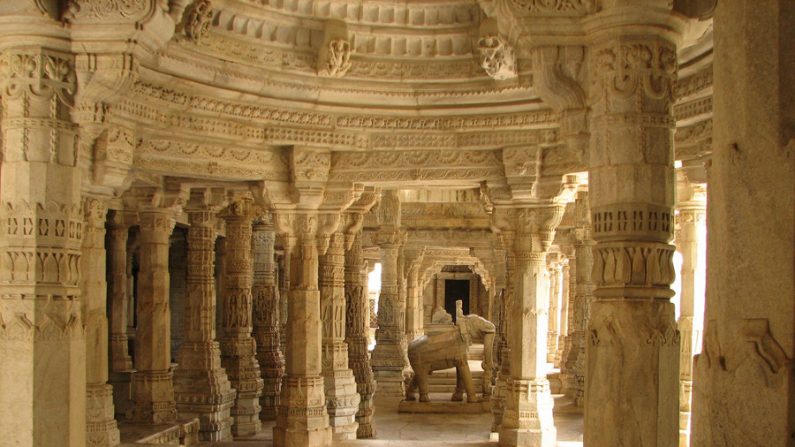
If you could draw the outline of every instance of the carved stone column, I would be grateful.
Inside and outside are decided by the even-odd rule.
[[[150,207],[139,210],[140,234],[140,260],[137,285],[136,308],[137,322],[135,344],[135,372],[133,379],[134,403],[134,419],[139,422],[160,424],[174,422],[176,418],[176,406],[172,380],[173,374],[171,367],[169,292],[169,239],[175,224],[174,210],[167,208]]]
[[[547,363],[554,363],[558,345],[558,339],[560,334],[559,321],[560,323],[561,277],[561,263],[555,258],[547,267],[548,276],[548,288],[549,308],[548,323],[549,327],[547,337]]]
[[[357,438],[371,438],[375,436],[375,430],[373,418],[375,407],[373,398],[376,388],[373,372],[371,367],[368,349],[369,309],[369,302],[366,291],[367,279],[367,272],[362,254],[361,237],[361,232],[357,232],[350,237],[351,241],[350,249],[345,253],[345,289],[347,316],[346,321],[346,341],[349,351],[349,366],[353,372],[360,397],[359,407],[355,417],[358,424]]]
[[[294,237],[282,234],[276,236],[281,242],[283,253],[281,258],[280,273],[278,276],[279,281],[280,307],[279,305],[280,319],[279,325],[280,343],[280,348],[282,353],[285,357],[285,362],[288,354],[286,347],[288,316],[288,301],[290,294],[290,270],[292,251],[295,244]]]
[[[5,444],[25,446],[84,446],[86,441],[86,376],[85,341],[81,318],[80,274],[83,213],[81,209],[81,185],[75,150],[77,143],[76,127],[68,119],[76,86],[72,57],[64,53],[26,46],[18,49],[5,49],[0,55],[0,84],[3,113],[0,122],[3,132],[0,171],[0,291],[0,357],[2,361],[0,380],[0,430]],[[42,405],[39,401],[45,397],[59,405]],[[26,40],[25,45],[36,45]]]
[[[83,205],[85,216],[83,224],[83,247],[81,261],[81,275],[82,307],[86,337],[86,421],[87,427],[86,442],[93,446],[113,446],[119,443],[120,436],[114,416],[113,389],[108,383],[108,324],[106,314],[107,290],[106,273],[105,226],[107,206],[103,200],[92,198],[85,198]]]
[[[673,161],[673,83],[677,71],[676,41],[680,24],[673,14],[663,8],[650,8],[646,2],[634,2],[608,7],[593,16],[594,23],[611,23],[590,32],[589,65],[591,120],[591,141],[589,153],[589,187],[595,245],[593,277],[596,284],[588,333],[584,443],[593,447],[627,445],[646,447],[676,445],[678,434],[677,392],[678,388],[679,335],[674,318],[671,284],[675,274],[672,263],[673,209],[675,179]]]
[[[292,251],[290,271],[290,295],[288,299],[288,311],[286,373],[282,382],[282,391],[274,431],[274,443],[275,447],[312,446],[325,447],[331,444],[332,432],[330,427],[325,399],[324,379],[321,375],[322,322],[320,316],[320,292],[318,288],[319,249],[318,234],[318,214],[284,214],[276,216],[279,229],[292,233],[296,245]]]
[[[221,340],[222,361],[233,387],[238,391],[232,413],[234,420],[232,430],[234,436],[249,436],[257,434],[261,430],[259,401],[263,388],[263,380],[260,376],[260,366],[256,357],[256,343],[252,336],[252,268],[251,251],[253,210],[251,199],[243,197],[232,202],[222,214],[226,222],[226,253],[224,259],[224,271],[223,336]]]
[[[377,219],[380,226],[379,230],[375,235],[378,244],[382,250],[382,275],[381,288],[378,305],[378,328],[376,332],[376,345],[373,352],[372,363],[382,396],[401,397],[405,395],[403,372],[408,368],[407,347],[405,333],[406,309],[405,296],[401,297],[400,286],[402,280],[399,262],[400,250],[406,235],[400,231],[400,219],[401,207],[398,193],[395,189],[383,192],[377,215]]]
[[[513,247],[515,235],[513,231],[507,230],[500,233],[500,243],[505,255],[505,287],[502,300],[499,304],[500,308],[500,323],[497,328],[499,336],[495,351],[498,352],[499,369],[494,390],[492,394],[492,410],[493,420],[491,430],[492,434],[498,434],[502,426],[505,408],[505,400],[507,392],[507,382],[510,376],[510,341],[508,336],[510,320],[509,315],[514,298],[514,282],[515,260]]]
[[[175,398],[180,417],[198,417],[200,422],[199,436],[202,440],[214,442],[232,439],[232,418],[230,412],[235,400],[236,392],[232,387],[225,370],[222,366],[220,346],[216,339],[215,322],[216,312],[215,267],[216,218],[219,207],[212,205],[212,191],[200,190],[193,193],[191,207],[187,210],[190,226],[187,236],[187,291],[185,299],[183,330],[184,337],[177,356],[178,367],[174,377]]]
[[[675,243],[682,256],[681,276],[680,311],[678,325],[681,336],[679,377],[680,381],[679,404],[679,447],[690,447],[691,410],[693,378],[693,355],[701,351],[705,294],[706,240],[706,208],[705,193],[702,189],[689,198],[692,200],[680,202],[677,206],[679,213],[677,217],[679,227]]]
[[[578,326],[579,312],[577,308],[576,293],[577,270],[576,263],[576,250],[573,243],[568,254],[567,277],[568,281],[567,288],[568,293],[567,314],[567,323],[568,333],[565,340],[565,346],[560,359],[563,390],[564,394],[573,398],[576,391],[575,365],[579,352],[579,338],[582,334],[582,329]],[[571,239],[575,239],[572,234]]]
[[[561,278],[560,287],[561,291],[560,300],[560,309],[558,345],[554,360],[554,365],[562,369],[563,353],[568,349],[567,345],[569,341],[568,332],[569,334],[569,315],[570,287],[569,289],[570,279],[569,260],[565,257],[561,262]]]
[[[399,286],[398,258],[401,236],[399,231],[378,234],[382,249],[382,274],[381,289],[378,304],[378,327],[376,331],[376,344],[372,356],[372,364],[376,379],[379,384],[379,392],[382,396],[395,397],[403,397],[405,394],[403,373],[407,366],[407,347],[405,333],[405,301],[400,301]]]
[[[344,267],[345,235],[339,232],[332,235],[326,254],[320,257],[320,267],[319,274],[321,319],[323,324],[322,351],[322,374],[324,378],[326,400],[330,422],[335,440],[355,439],[358,425],[355,420],[360,398],[356,390],[356,384],[353,373],[348,364],[348,346],[345,342],[345,310]]]
[[[422,298],[422,292],[419,286],[418,269],[415,267],[409,270],[408,274],[406,292],[406,329],[407,343],[422,335],[422,319],[421,314],[422,306],[420,302]]]
[[[546,374],[546,342],[549,299],[544,274],[547,268],[546,255],[554,236],[554,230],[562,218],[563,206],[551,206],[540,208],[518,208],[497,210],[502,216],[497,216],[498,227],[516,230],[513,246],[515,261],[514,272],[514,297],[508,308],[508,337],[511,348],[510,357],[510,377],[507,382],[504,414],[499,434],[500,446],[531,446],[550,447],[555,445],[556,431],[552,415],[553,403]]]
[[[110,280],[108,286],[108,290],[110,310],[110,356],[111,368],[113,372],[125,372],[132,370],[132,360],[128,352],[128,338],[127,333],[128,311],[129,302],[127,268],[127,249],[129,225],[125,220],[122,211],[111,211],[108,220],[108,234],[109,244],[107,251]]]
[[[691,443],[693,447],[749,445],[780,446],[793,444],[793,405],[795,398],[793,375],[795,320],[795,280],[795,201],[792,194],[795,181],[795,134],[793,124],[795,113],[795,59],[792,55],[794,2],[786,1],[764,3],[748,0],[718,1],[714,14],[714,115],[713,152],[708,173],[707,250],[707,291],[703,349],[694,362],[693,401]]]
[[[253,301],[254,317],[253,328],[254,338],[257,344],[257,357],[264,382],[263,392],[260,400],[261,409],[260,420],[275,420],[281,391],[281,382],[284,371],[284,359],[280,346],[280,332],[281,300],[276,281],[274,251],[275,233],[270,214],[266,213],[256,220],[253,226]]]

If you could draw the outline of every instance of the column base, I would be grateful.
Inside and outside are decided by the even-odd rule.
[[[386,397],[405,398],[405,380],[402,371],[379,370],[381,371],[375,371],[376,382],[378,383],[378,388],[377,392],[379,396]]]
[[[253,436],[261,432],[262,428],[260,418],[259,393],[253,393],[249,392],[238,396],[235,401],[235,404],[231,411],[232,419],[233,417],[232,433],[234,437],[244,437]]]
[[[553,418],[553,408],[554,404],[550,393],[548,380],[544,379],[526,380],[512,379],[507,382],[507,390],[506,403],[502,426],[499,433],[499,445],[507,447],[556,447],[556,431]]]
[[[106,447],[114,446],[120,443],[120,435],[116,421],[114,417],[113,392],[112,386],[105,384],[89,384],[86,389],[86,441],[87,445],[101,447],[108,446]]]
[[[198,435],[201,440],[213,442],[231,440],[232,436],[232,421],[231,410],[234,404],[237,392],[232,388],[225,371],[221,368],[210,370],[203,370],[178,368],[175,373],[174,382],[176,404],[180,418],[199,418],[199,431]],[[187,365],[189,364],[182,355],[181,361]],[[188,342],[184,342],[182,347],[185,348]],[[220,363],[220,358],[216,361]]]
[[[322,377],[287,377],[283,379],[281,402],[277,412],[276,425],[273,430],[275,447],[329,447],[332,442],[332,430],[330,426],[325,402],[324,381]]]
[[[260,420],[265,421],[271,421],[276,419],[277,410],[280,401],[279,396],[281,392],[281,377],[276,378],[268,377],[263,377],[264,383],[262,396],[260,398],[260,403],[261,409],[260,416]]]
[[[358,424],[356,435],[357,439],[375,438],[376,432],[374,422],[374,416],[375,406],[373,398],[373,392],[363,393],[362,390],[362,386],[359,386],[359,394],[361,398],[355,419]]]
[[[110,338],[110,351],[111,355],[110,362],[112,370],[116,372],[133,370],[133,365],[132,358],[127,354],[128,348],[128,337],[125,335],[112,334]]]
[[[358,424],[355,417],[358,410],[361,398],[357,391],[355,379],[351,370],[347,369],[324,373],[325,394],[330,427],[331,426],[334,440],[355,440]]]
[[[138,371],[133,374],[133,381],[132,385],[134,394],[133,420],[140,423],[159,424],[168,424],[176,421],[176,404],[174,398],[173,384],[172,379],[174,374],[170,371]]]

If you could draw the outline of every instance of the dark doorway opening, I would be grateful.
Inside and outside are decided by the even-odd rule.
[[[457,317],[456,312],[456,300],[463,300],[463,314],[469,314],[470,296],[469,297],[470,286],[470,280],[445,280],[445,310],[452,315],[455,323]]]

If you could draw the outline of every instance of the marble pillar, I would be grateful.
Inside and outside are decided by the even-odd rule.
[[[702,351],[694,362],[691,446],[696,447],[719,447],[747,445],[788,446],[793,444],[795,390],[792,360],[795,356],[795,308],[792,303],[795,292],[795,201],[792,196],[795,178],[795,58],[793,54],[795,3],[784,0],[765,2],[737,0],[718,2],[714,17],[714,108],[713,153],[708,172],[706,313]]]
[[[0,303],[0,372],[0,430],[3,442],[9,445],[52,447],[56,446],[83,447],[86,442],[86,343],[81,318],[80,274],[83,213],[81,209],[81,178],[77,164],[77,130],[68,117],[76,86],[73,58],[68,54],[36,47],[33,38],[26,39],[18,49],[11,40],[0,54],[0,88],[2,92],[2,161],[0,165],[0,260],[0,288],[2,292]],[[55,405],[41,405],[43,401],[59,403]]]
[[[510,348],[509,331],[511,306],[514,300],[514,280],[515,260],[513,246],[515,235],[513,231],[501,231],[500,236],[500,243],[505,255],[505,287],[499,309],[500,317],[497,329],[498,333],[496,350],[498,354],[499,368],[492,396],[492,411],[493,419],[491,431],[494,435],[498,434],[501,428],[505,409],[505,400],[507,392],[507,383],[510,376]]]
[[[379,387],[379,395],[391,397],[401,397],[405,396],[404,373],[408,365],[407,356],[407,347],[405,333],[405,302],[400,299],[399,288],[400,276],[398,266],[398,260],[401,235],[396,231],[392,233],[382,234],[382,274],[381,289],[378,304],[378,327],[376,331],[376,344],[372,356],[372,365]]]
[[[672,262],[673,211],[675,187],[673,151],[673,86],[677,69],[677,41],[680,23],[670,10],[649,8],[647,2],[633,1],[606,7],[594,16],[595,23],[611,23],[591,31],[589,52],[590,108],[589,191],[595,244],[593,277],[596,284],[588,331],[584,443],[592,447],[615,446],[659,447],[676,445],[678,436],[678,398],[679,333],[674,318],[671,284],[675,274]]]
[[[322,374],[324,378],[325,393],[329,422],[335,440],[346,440],[355,439],[358,425],[355,419],[360,400],[353,372],[349,367],[348,346],[345,342],[346,310],[344,275],[345,235],[339,232],[332,235],[327,251],[319,260],[319,280],[321,319],[323,327],[322,338]]]
[[[280,348],[285,359],[288,354],[287,349],[288,301],[290,294],[290,271],[292,251],[296,241],[291,236],[283,235],[277,235],[277,240],[281,240],[281,244],[283,252],[280,258],[280,268],[278,278],[280,301],[279,305],[280,317],[279,325],[280,343]]]
[[[570,259],[564,258],[561,262],[560,302],[559,333],[557,347],[554,360],[554,365],[563,371],[564,367],[563,363],[564,353],[568,348],[569,338],[569,326],[570,280]]]
[[[82,309],[86,340],[86,422],[87,426],[86,443],[92,446],[113,446],[119,443],[120,435],[114,415],[113,388],[108,383],[108,323],[106,313],[107,294],[106,271],[105,226],[107,207],[105,200],[88,197],[83,202],[85,217],[83,224],[83,245],[81,261],[81,277]]]
[[[252,272],[253,268],[251,255],[253,207],[251,199],[241,198],[232,202],[222,214],[226,222],[226,252],[224,258],[224,270],[223,335],[221,339],[222,363],[237,394],[232,410],[233,422],[232,431],[234,436],[253,436],[261,431],[259,400],[263,389],[263,380],[260,376],[260,367],[256,355],[256,343],[252,335]]]
[[[282,382],[282,391],[274,431],[274,447],[299,447],[308,446],[325,447],[331,445],[332,434],[326,406],[324,380],[322,376],[322,322],[320,316],[320,293],[318,286],[319,257],[316,216],[308,214],[290,216],[294,235],[295,247],[292,251],[290,271],[290,293],[288,301],[287,350],[285,375]]]
[[[177,355],[178,366],[174,375],[174,390],[179,416],[187,418],[200,418],[200,439],[213,442],[231,440],[232,436],[231,428],[232,424],[231,410],[236,394],[221,363],[221,352],[216,336],[215,244],[216,238],[216,216],[219,209],[209,206],[201,206],[187,210],[190,225],[187,236],[187,292],[185,298],[183,320],[183,340]]]
[[[513,243],[514,257],[514,297],[508,307],[510,322],[507,333],[511,347],[510,358],[510,376],[506,384],[505,410],[499,433],[500,446],[527,446],[550,447],[555,446],[556,432],[552,414],[553,404],[546,368],[546,342],[549,306],[548,283],[543,279],[547,268],[546,255],[554,235],[554,229],[562,218],[563,206],[548,207],[511,210],[516,213],[513,226],[517,229]],[[535,228],[531,222],[546,222],[542,228]]]
[[[548,296],[549,300],[548,330],[547,339],[547,363],[554,363],[557,350],[560,332],[559,321],[560,323],[561,279],[561,267],[560,262],[556,258],[549,264],[547,269],[549,281],[549,292]]]
[[[284,373],[284,357],[281,350],[280,337],[281,300],[279,290],[276,283],[274,250],[275,234],[270,215],[266,214],[254,221],[252,245],[253,255],[253,335],[257,345],[257,359],[259,363],[264,384],[262,395],[260,399],[261,413],[260,420],[274,420],[279,403],[282,377]]]
[[[422,318],[421,291],[419,285],[419,281],[417,268],[412,268],[408,274],[406,292],[406,331],[407,343],[422,335]]]
[[[678,228],[675,242],[677,249],[682,254],[682,263],[680,272],[681,284],[678,327],[680,332],[679,405],[679,447],[690,447],[691,412],[693,375],[693,355],[700,353],[702,340],[705,288],[706,260],[704,256],[706,252],[706,206],[705,195],[702,190],[697,196],[691,198],[696,200],[681,201],[677,206],[678,212]]]
[[[174,422],[176,418],[176,406],[173,387],[173,372],[171,368],[169,292],[170,279],[168,266],[169,252],[169,240],[175,224],[174,210],[166,208],[147,208],[139,210],[140,233],[139,270],[138,274],[136,304],[137,325],[136,329],[134,366],[136,371],[133,377],[133,399],[135,403],[132,415],[137,422],[160,424]]]
[[[371,438],[375,436],[374,415],[375,407],[373,398],[375,393],[376,387],[368,350],[369,312],[369,304],[366,291],[367,287],[367,270],[364,265],[361,242],[361,232],[353,234],[350,247],[345,254],[345,273],[346,325],[345,340],[348,345],[348,364],[354,375],[360,399],[358,410],[356,414],[357,430],[357,438]]]
[[[595,286],[592,279],[593,259],[593,248],[595,244],[592,238],[592,231],[590,223],[590,210],[587,191],[577,193],[576,204],[576,211],[578,218],[575,233],[576,240],[575,245],[575,254],[576,266],[574,274],[575,278],[575,320],[576,328],[575,333],[576,355],[574,362],[573,373],[575,384],[573,395],[576,407],[583,408],[585,403],[586,371],[586,349],[588,341],[587,331],[590,319],[590,310]]]
[[[129,298],[127,268],[128,255],[127,251],[129,224],[125,221],[124,214],[119,211],[111,211],[108,220],[108,237],[107,258],[109,265],[109,278],[108,289],[110,312],[110,355],[111,371],[116,372],[126,372],[132,370],[132,360],[128,351],[128,338],[127,334]]]

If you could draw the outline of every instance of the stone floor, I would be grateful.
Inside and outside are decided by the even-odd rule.
[[[498,442],[489,440],[489,430],[492,418],[491,414],[442,415],[438,414],[401,414],[397,412],[398,400],[384,400],[376,402],[376,421],[377,439],[336,442],[336,447],[452,447],[461,446],[472,447],[487,446],[494,447]],[[555,422],[558,433],[557,447],[582,447],[582,415],[572,408],[571,402],[563,396],[555,396]],[[272,424],[265,423],[262,434],[253,438],[231,442],[213,443],[202,443],[201,446],[228,447],[272,447]]]

